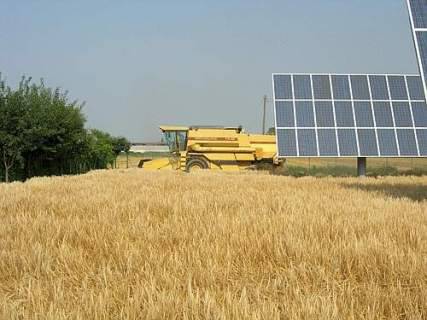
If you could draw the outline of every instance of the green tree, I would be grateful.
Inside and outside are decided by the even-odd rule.
[[[113,137],[112,140],[113,147],[113,151],[115,155],[115,161],[114,159],[115,167],[117,167],[117,158],[123,151],[128,157],[128,153],[130,149],[131,144],[130,143],[125,137]]]
[[[0,176],[4,175],[4,180],[19,179],[24,180],[35,176],[73,174],[85,172],[92,169],[103,169],[113,165],[119,153],[129,151],[130,144],[124,137],[113,137],[108,133],[95,129],[88,131],[85,127],[86,120],[82,112],[83,104],[68,99],[67,93],[58,88],[54,89],[45,86],[43,81],[37,84],[32,83],[31,78],[23,77],[16,90],[10,89],[1,78],[0,74]]]
[[[274,127],[270,127],[267,132],[267,135],[275,135],[275,128]]]
[[[10,172],[16,163],[22,162],[22,155],[27,146],[27,139],[28,126],[26,114],[24,89],[22,81],[20,87],[17,91],[13,91],[8,87],[7,87],[4,81],[0,79],[0,149],[1,159],[4,171],[4,178],[7,183],[10,179]]]
[[[112,139],[111,135],[107,133],[97,129],[92,129],[89,133],[89,157],[92,169],[105,169],[109,165],[113,166],[115,155],[113,150],[113,146]]]
[[[24,154],[25,179],[37,175],[42,175],[65,174],[76,173],[76,162],[80,158],[80,154],[84,148],[84,136],[86,132],[84,127],[85,119],[81,111],[82,106],[75,101],[69,102],[66,93],[62,93],[59,88],[53,90],[45,86],[42,80],[39,85],[29,85],[25,88],[30,127],[31,128],[28,136],[29,147]]]

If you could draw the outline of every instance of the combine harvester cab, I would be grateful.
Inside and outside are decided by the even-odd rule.
[[[204,169],[232,171],[238,171],[244,169],[273,169],[281,165],[282,162],[277,159],[277,152],[275,136],[271,135],[253,135],[245,133],[241,127],[209,127],[195,126],[191,127],[169,126],[159,127],[163,133],[165,141],[169,147],[170,153],[170,157],[151,160],[142,160],[139,166],[148,170],[160,170],[164,169],[173,170],[192,171]]]

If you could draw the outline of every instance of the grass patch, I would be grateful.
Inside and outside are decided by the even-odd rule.
[[[277,173],[281,175],[297,177],[313,176],[314,177],[357,177],[357,168],[348,166],[316,166],[306,167],[289,165],[278,171]],[[407,170],[402,170],[395,167],[389,166],[385,166],[383,167],[379,167],[367,168],[367,177],[394,176],[423,176],[427,175],[427,169],[416,168]]]

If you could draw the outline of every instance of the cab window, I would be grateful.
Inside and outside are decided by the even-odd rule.
[[[164,132],[164,137],[165,141],[169,148],[170,152],[174,152],[177,151],[176,136],[176,132],[168,131],[166,132]]]
[[[185,151],[187,146],[187,131],[168,131],[164,132],[164,139],[169,148],[169,149],[171,153],[179,151]]]
[[[179,151],[185,151],[187,146],[187,131],[180,131],[178,132],[177,133],[177,140]]]

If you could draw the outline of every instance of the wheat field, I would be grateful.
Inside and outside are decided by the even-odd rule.
[[[92,172],[83,176],[33,179],[27,182],[0,186],[0,319],[427,319],[427,177],[406,177],[359,180],[355,178],[291,178],[258,173],[230,174],[203,172],[192,174],[168,172],[146,172],[136,169]]]

